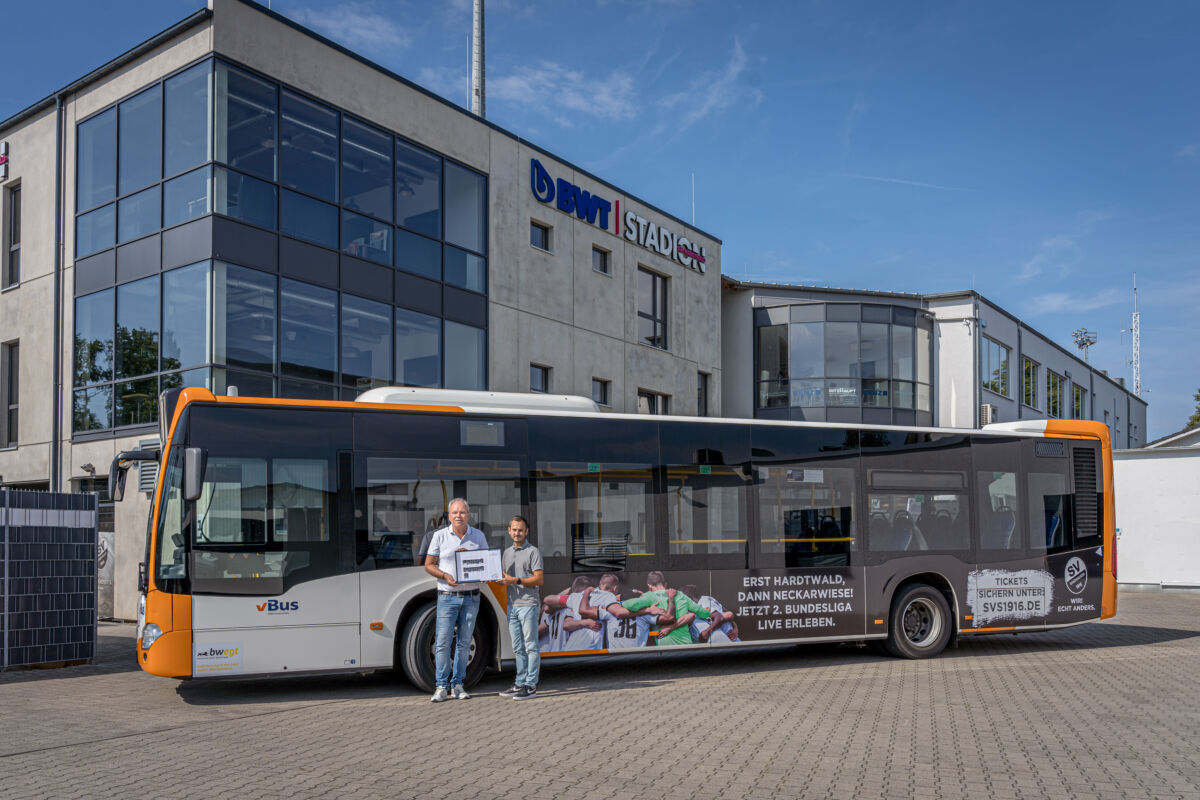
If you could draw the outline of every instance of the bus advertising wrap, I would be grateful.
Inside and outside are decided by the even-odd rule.
[[[567,585],[555,586],[556,576],[549,576],[539,622],[542,653],[572,653],[654,646],[681,646],[824,637],[864,633],[864,608],[858,590],[863,576],[861,568],[759,570],[720,572],[712,571],[578,574]]]

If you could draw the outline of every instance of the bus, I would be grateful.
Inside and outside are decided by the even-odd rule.
[[[436,587],[419,558],[422,536],[443,525],[449,500],[463,496],[491,547],[504,547],[510,517],[524,515],[546,563],[540,629],[544,658],[796,643],[863,641],[896,657],[925,658],[966,637],[1048,630],[1110,617],[1117,611],[1111,443],[1106,425],[1081,420],[1032,420],[969,430],[612,414],[579,397],[380,387],[346,402],[217,396],[202,388],[170,389],[159,398],[162,451],[123,451],[109,472],[113,498],[121,497],[127,468],[138,461],[160,462],[141,567],[136,659],[147,673],[174,678],[396,669],[421,689],[432,690]],[[471,646],[468,686],[512,655],[501,588],[488,583]]]

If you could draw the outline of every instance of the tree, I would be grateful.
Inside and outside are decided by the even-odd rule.
[[[1200,427],[1200,390],[1199,388],[1192,398],[1197,402],[1196,409],[1188,420],[1185,430],[1189,430],[1193,428]]]

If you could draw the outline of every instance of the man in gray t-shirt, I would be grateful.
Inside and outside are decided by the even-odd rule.
[[[514,544],[502,553],[502,568],[504,575],[499,582],[507,586],[507,615],[516,663],[516,676],[513,686],[499,695],[520,700],[533,698],[536,694],[540,663],[538,644],[538,618],[541,606],[539,588],[543,583],[543,561],[539,550],[527,542],[529,532],[527,519],[515,515],[509,523],[508,533]]]

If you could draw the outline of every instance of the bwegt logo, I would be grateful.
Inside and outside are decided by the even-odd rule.
[[[281,602],[276,600],[270,600],[263,603],[257,604],[256,608],[258,612],[278,612],[299,611],[299,606],[298,601]]]
[[[235,657],[240,653],[240,648],[210,648],[196,653],[197,658],[230,658]]]

